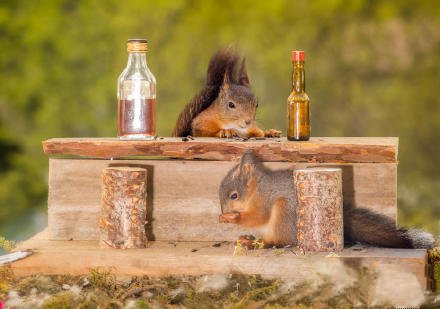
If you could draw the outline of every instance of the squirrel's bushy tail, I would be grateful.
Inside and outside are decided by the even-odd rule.
[[[172,134],[174,136],[186,136],[191,134],[191,122],[198,114],[208,107],[217,97],[225,74],[228,74],[229,81],[234,84],[238,84],[240,80],[239,72],[243,71],[245,65],[237,51],[231,46],[227,46],[213,55],[209,63],[206,80],[204,87],[184,108],[179,116]]]
[[[435,244],[435,240],[431,234],[415,229],[408,229],[396,228],[394,222],[385,216],[376,214],[366,209],[358,208],[352,208],[345,213],[346,219],[344,222],[345,226],[345,233],[348,238],[353,241],[358,241],[378,246],[397,248],[432,248]]]

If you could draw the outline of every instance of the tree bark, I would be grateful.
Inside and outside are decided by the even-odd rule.
[[[160,156],[191,160],[196,159],[219,161],[234,161],[241,157],[247,149],[251,149],[260,161],[278,161],[320,163],[397,163],[398,138],[388,137],[311,137],[309,141],[298,141],[293,143],[284,138],[267,138],[263,140],[251,140],[243,141],[231,139],[207,138],[197,137],[193,140],[183,142],[181,138],[167,137],[146,142],[140,140],[133,140],[128,143],[115,138],[63,138],[51,139],[43,142],[44,151],[46,155],[69,155],[103,158],[114,158],[132,156]]]
[[[147,241],[145,228],[146,220],[146,200],[147,178],[147,172],[145,168],[123,167],[110,167],[104,169],[102,175],[103,186],[102,197],[102,205],[101,216],[99,224],[100,234],[100,243],[101,247],[109,247],[125,249],[128,248],[145,248]]]
[[[294,171],[294,177],[296,189],[297,203],[296,213],[297,215],[297,230],[298,246],[308,252],[339,251],[343,249],[344,242],[343,235],[343,208],[342,185],[342,173],[340,168],[308,168],[306,169],[299,169]]]

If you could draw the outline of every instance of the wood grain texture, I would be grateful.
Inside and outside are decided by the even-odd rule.
[[[146,206],[147,173],[146,169],[142,168],[128,167],[108,167],[103,170],[102,175],[102,202],[101,213],[99,222],[100,238],[100,243],[101,247],[109,247],[122,249],[135,248],[145,248],[147,241],[145,229],[147,205]]]
[[[365,274],[365,267],[378,272],[377,276],[396,284],[406,284],[415,279],[421,287],[426,287],[426,280],[424,272],[427,258],[426,250],[365,248],[361,250],[345,249],[332,259],[323,254],[301,255],[289,249],[277,250],[258,250],[233,257],[233,244],[224,242],[214,247],[212,242],[148,242],[148,248],[123,250],[111,249],[99,249],[98,241],[47,241],[47,233],[42,233],[31,239],[20,244],[18,250],[33,249],[35,254],[27,258],[13,263],[11,267],[15,275],[50,274],[64,274],[79,275],[88,274],[91,269],[96,268],[110,269],[117,276],[139,276],[143,275],[156,276],[179,275],[226,274],[234,273],[259,274],[266,278],[278,278],[296,280],[298,284],[305,280],[320,280],[318,276],[328,277],[336,283],[343,284],[356,279],[356,273],[360,268]],[[383,278],[381,272],[385,272],[388,276]]]
[[[307,252],[320,252],[341,251],[344,247],[343,210],[342,177],[342,170],[337,168],[314,167],[316,168],[298,169],[293,172],[294,181],[296,190],[297,202],[296,212],[297,216],[297,232],[298,246]]]
[[[254,140],[240,141],[232,139],[206,138],[197,138],[184,142],[179,138],[162,138],[152,141],[121,141],[115,138],[60,138],[50,139],[43,142],[43,148],[46,155],[64,155],[103,158],[117,158],[133,156],[159,156],[186,159],[197,159],[226,161],[237,160],[248,149],[252,149],[257,157],[263,161],[275,161],[337,163],[397,163],[398,137],[348,137],[344,138],[330,137],[313,137],[309,141],[293,142],[288,141],[284,138],[270,138],[263,140]]]
[[[50,237],[55,240],[98,240],[98,225],[101,203],[101,171],[108,166],[131,166],[147,168],[148,221],[147,236],[149,240],[196,241],[235,241],[241,234],[254,233],[258,236],[255,231],[242,229],[238,226],[218,223],[218,217],[221,212],[218,193],[220,182],[226,174],[236,163],[234,162],[147,160],[104,160],[62,159],[50,158],[49,163],[49,190],[48,209]],[[267,166],[274,169],[313,166],[334,166],[342,168],[343,180],[344,202],[357,207],[364,207],[385,215],[396,221],[396,204],[396,164],[391,163],[379,164],[297,164],[278,162],[269,162]]]

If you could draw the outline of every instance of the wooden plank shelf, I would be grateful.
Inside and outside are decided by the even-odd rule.
[[[159,156],[183,159],[196,159],[226,161],[237,160],[248,149],[252,149],[261,161],[282,161],[320,163],[397,163],[398,137],[312,137],[310,141],[292,142],[288,141],[284,138],[267,138],[263,140],[250,139],[246,141],[237,139],[201,138],[190,139],[185,142],[180,138],[161,137],[152,141],[122,141],[116,138],[56,138],[43,141],[44,154],[51,156],[77,156],[95,158],[117,158],[135,156]]]
[[[148,247],[144,249],[100,249],[97,241],[50,241],[47,237],[47,231],[43,232],[19,245],[18,250],[32,249],[34,253],[28,258],[14,262],[11,267],[16,275],[47,274],[65,274],[78,275],[87,274],[92,268],[102,268],[109,269],[118,276],[139,276],[143,275],[156,276],[179,275],[226,274],[234,273],[259,274],[267,278],[280,278],[300,281],[317,279],[321,275],[328,276],[338,284],[338,280],[349,281],[356,280],[356,270],[365,267],[376,272],[376,278],[404,285],[410,284],[425,288],[427,281],[425,276],[426,250],[400,249],[391,249],[368,247],[347,248],[336,255],[321,254],[303,255],[292,249],[270,249],[250,251],[234,256],[234,244],[230,242],[149,242]]]
[[[73,138],[51,139],[43,142],[44,151],[49,157],[48,231],[22,244],[19,249],[36,248],[32,257],[14,263],[12,267],[17,275],[35,273],[56,274],[60,273],[85,274],[95,267],[109,268],[117,275],[147,275],[154,276],[177,275],[227,274],[232,273],[259,274],[265,277],[297,280],[298,284],[305,280],[321,280],[316,272],[337,282],[348,276],[352,282],[358,279],[356,270],[366,267],[387,278],[380,281],[402,284],[410,282],[419,287],[426,287],[425,269],[426,250],[370,248],[359,251],[348,248],[331,259],[324,254],[304,255],[286,249],[249,251],[243,256],[234,256],[234,242],[241,234],[253,234],[259,236],[258,230],[250,230],[231,224],[218,223],[218,217],[221,212],[218,193],[221,181],[248,148],[270,169],[289,169],[322,166],[338,167],[342,169],[344,203],[352,207],[368,208],[395,221],[397,212],[397,168],[398,138],[391,137],[379,138],[344,138],[316,137],[306,142],[290,142],[283,138],[238,140],[234,139],[201,138],[185,141],[179,138],[159,138],[153,141],[121,141],[115,138]],[[147,236],[150,241],[146,249],[115,250],[98,248],[98,224],[101,207],[102,182],[101,175],[104,168],[117,166],[140,167],[147,169]]]
[[[247,149],[252,149],[255,155],[270,169],[301,168],[320,166],[338,167],[342,169],[344,205],[367,208],[395,220],[397,212],[397,169],[398,137],[352,137],[348,138],[316,137],[306,142],[289,142],[285,138],[251,139],[245,141],[237,139],[197,138],[184,141],[180,138],[167,138],[150,141],[121,141],[115,138],[56,138],[43,141],[44,153],[49,156],[49,196],[48,205],[49,225],[47,230],[19,245],[18,250],[32,249],[35,253],[28,258],[13,263],[11,267],[16,275],[45,274],[87,274],[92,268],[107,268],[119,276],[147,275],[152,276],[181,275],[225,274],[233,273],[259,274],[267,278],[279,278],[293,280],[297,283],[321,280],[323,276],[343,285],[358,280],[366,268],[377,274],[376,281],[388,286],[407,285],[416,288],[425,288],[427,284],[425,273],[427,258],[426,250],[372,248],[346,248],[335,256],[324,254],[304,255],[292,249],[273,249],[246,251],[244,255],[234,255],[234,242],[240,234],[251,233],[258,236],[258,231],[247,230],[235,225],[218,223],[220,209],[218,190],[222,179]],[[150,241],[146,249],[100,249],[98,245],[98,223],[101,206],[101,173],[104,168],[116,166],[141,167],[147,169],[147,233]]]

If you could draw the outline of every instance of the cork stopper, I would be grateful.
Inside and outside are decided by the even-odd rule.
[[[143,52],[143,53],[147,52],[148,48],[148,45],[147,40],[143,39],[129,39],[127,42],[127,51],[130,52]]]

